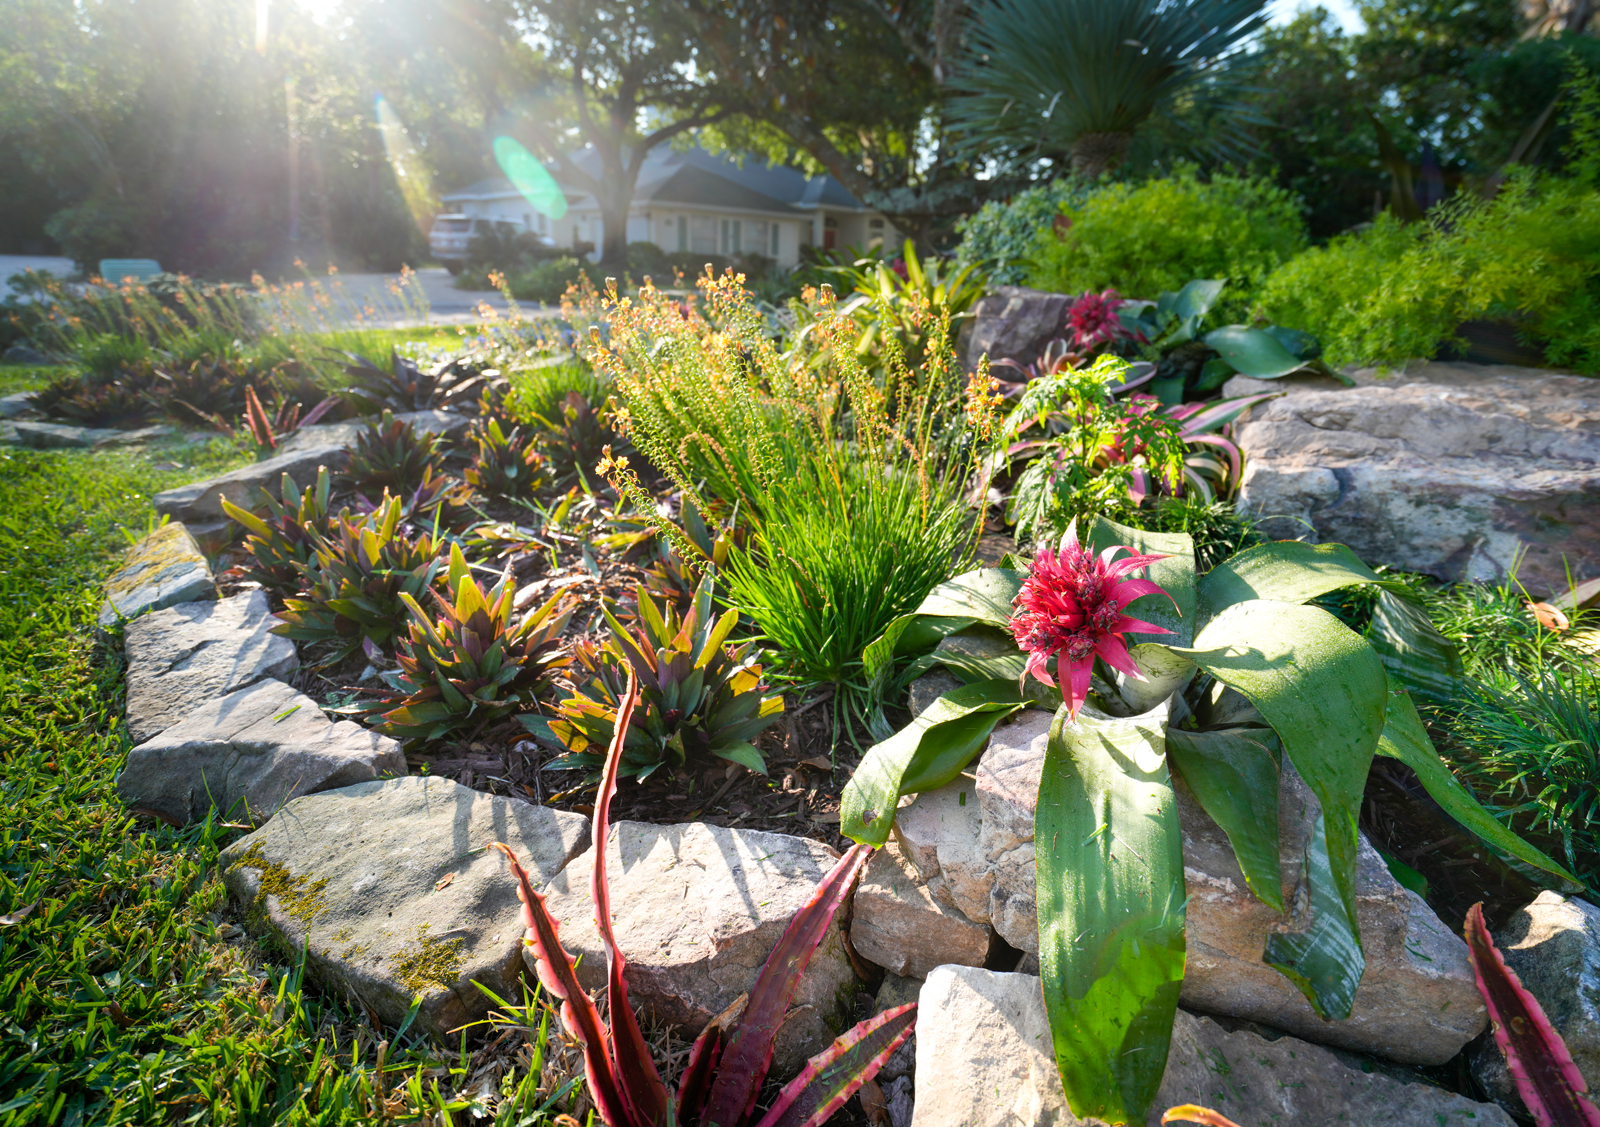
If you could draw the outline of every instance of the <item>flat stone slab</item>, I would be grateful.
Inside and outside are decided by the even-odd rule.
[[[279,446],[279,455],[297,453],[320,446],[329,445],[348,449],[353,447],[357,438],[366,428],[367,423],[358,419],[336,423],[315,425],[299,429]],[[432,434],[453,439],[465,433],[471,421],[468,417],[457,412],[440,410],[397,413],[395,419],[411,424],[419,434]]]
[[[690,1038],[750,988],[793,914],[803,905],[840,856],[829,846],[803,838],[692,823],[663,826],[627,821],[613,825],[606,851],[617,941],[626,960],[631,1004],[663,1022],[680,1026]],[[790,1017],[777,1038],[772,1075],[788,1080],[809,1057],[854,1023],[854,997],[860,987],[845,951],[839,912],[801,978]],[[605,956],[594,921],[589,887],[595,853],[592,848],[563,871],[545,890],[549,909],[560,925],[561,944],[574,956],[583,955],[579,978],[591,990],[605,986]]]
[[[1498,949],[1522,983],[1539,1002],[1551,1024],[1561,1036],[1581,1074],[1589,1081],[1591,1093],[1600,1082],[1600,909],[1585,901],[1546,891],[1514,915],[1493,935]],[[1473,1070],[1490,1094],[1504,1106],[1526,1115],[1500,1050],[1489,1037],[1483,1037],[1468,1050]]]
[[[104,601],[97,620],[101,627],[108,627],[120,618],[131,619],[146,612],[213,597],[216,591],[211,569],[199,546],[182,522],[171,522],[144,537],[127,552],[122,567],[106,583]]]
[[[7,419],[17,419],[36,412],[32,401],[37,392],[31,391],[24,391],[0,396],[0,418]]]
[[[1288,917],[1270,909],[1249,891],[1226,837],[1179,781],[1176,786],[1188,898],[1186,919],[1187,967],[1181,1000],[1193,1008],[1270,1025],[1313,1041],[1417,1064],[1443,1064],[1486,1027],[1487,1014],[1475,985],[1464,942],[1447,928],[1420,898],[1397,883],[1373,847],[1362,838],[1357,879],[1358,914],[1367,963],[1350,1019],[1325,1023],[1290,981],[1260,960],[1268,937],[1275,930],[1301,930],[1309,923],[1300,895],[1308,830],[1320,808],[1302,780],[1287,764],[1279,802],[1280,859]],[[1033,956],[1038,953],[1033,832],[1037,792],[1052,714],[1030,708],[996,729],[971,781],[963,779],[921,796],[898,811],[896,834],[906,857],[933,888],[936,876],[950,899],[973,922],[988,922],[1003,940]]]
[[[10,424],[13,444],[40,449],[65,448],[84,448],[96,445],[103,440],[117,436],[120,432],[110,428],[97,428],[40,421],[27,421],[19,419]]]
[[[315,478],[319,467],[326,464],[331,470],[343,466],[347,454],[341,446],[317,446],[291,453],[278,455],[240,468],[207,481],[179,487],[159,493],[151,500],[157,513],[188,522],[202,524],[226,519],[220,504],[223,497],[242,508],[252,509],[259,503],[261,488],[266,487],[274,496],[278,495],[281,476],[287,473],[301,488],[309,485]]]
[[[190,602],[160,610],[129,623],[123,636],[127,663],[127,721],[132,739],[141,743],[186,718],[211,701],[268,678],[285,678],[299,666],[293,641],[268,632],[278,621],[270,612],[266,594],[257,589],[213,602]]]
[[[178,824],[201,819],[214,809],[231,820],[261,823],[274,815],[285,803],[299,796],[389,776],[404,776],[407,767],[398,743],[349,721],[330,722],[313,700],[280,681],[266,680],[194,708],[182,721],[132,749],[115,786],[127,805],[147,809]]]
[[[857,953],[895,975],[923,978],[937,966],[949,963],[982,966],[989,954],[993,933],[986,924],[973,922],[941,895],[943,880],[938,874],[925,882],[892,840],[872,856],[854,893],[850,937]]]
[[[523,924],[515,884],[503,855],[485,848],[497,840],[510,846],[536,882],[551,878],[589,843],[588,818],[474,790],[440,777],[405,777],[361,783],[294,799],[261,828],[224,851],[218,862],[224,881],[251,931],[269,938],[297,960],[304,950],[308,969],[317,980],[363,1002],[391,1027],[402,1021],[415,995],[422,995],[417,1025],[442,1040],[462,1025],[483,1018],[494,1003],[472,983],[479,982],[502,998],[520,1004]]]
[[[1271,1041],[1249,1030],[1229,1032],[1214,1020],[1178,1011],[1166,1072],[1145,1124],[1157,1127],[1166,1108],[1189,1102],[1214,1109],[1246,1127],[1350,1125],[1364,1127],[1512,1127],[1513,1121],[1500,1108],[1420,1083],[1408,1083],[1379,1071],[1369,1071],[1331,1051],[1288,1036]],[[913,1127],[1077,1127],[1090,1123],[1071,1114],[1058,1075],[1039,978],[950,965],[933,971],[919,995]]]
[[[1264,533],[1345,543],[1366,561],[1430,574],[1446,580],[1503,580],[1525,548],[1517,577],[1537,594],[1566,589],[1568,567],[1578,580],[1600,572],[1600,386],[1592,379],[1499,365],[1427,363],[1385,376],[1368,369],[1353,372],[1357,387],[1335,388],[1308,382],[1231,380],[1224,391],[1232,396],[1261,388],[1287,393],[1254,409],[1236,432],[1247,459],[1240,504],[1262,519]]]

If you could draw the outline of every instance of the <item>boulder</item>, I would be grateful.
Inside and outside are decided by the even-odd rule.
[[[854,894],[849,938],[858,954],[896,975],[923,978],[935,967],[944,964],[983,965],[989,953],[992,932],[987,925],[973,922],[950,903],[948,895],[935,895],[944,880],[937,874],[924,881],[892,840],[870,859]]]
[[[1267,534],[1345,543],[1367,562],[1427,573],[1448,581],[1506,579],[1523,551],[1518,578],[1538,593],[1565,590],[1568,572],[1580,579],[1600,572],[1600,385],[1591,379],[1499,365],[1427,363],[1385,376],[1373,370],[1354,371],[1357,387],[1325,387],[1326,382],[1230,380],[1224,394],[1244,394],[1259,387],[1287,393],[1254,409],[1236,432],[1247,459],[1240,504],[1263,521]]]
[[[97,428],[40,421],[29,421],[17,420],[10,425],[14,444],[39,449],[68,448],[84,448],[96,445],[102,440],[119,435],[118,431],[108,428]]]
[[[34,391],[23,391],[0,396],[0,418],[7,419],[16,419],[37,413],[33,403],[33,397],[38,393]]]
[[[102,627],[110,627],[118,618],[131,619],[144,613],[215,596],[216,590],[210,567],[198,545],[181,522],[171,522],[146,535],[126,553],[123,565],[106,583],[98,623]]]
[[[320,466],[326,465],[333,469],[343,465],[347,455],[341,446],[317,446],[259,461],[206,481],[163,491],[152,499],[157,513],[188,522],[215,522],[225,518],[220,502],[223,497],[244,508],[254,508],[258,503],[263,487],[278,495],[281,475],[287,474],[302,488],[313,481]]]
[[[7,348],[2,358],[5,363],[34,366],[42,366],[58,363],[49,357],[28,345],[21,343],[15,343]]]
[[[278,621],[270,612],[266,593],[256,589],[218,601],[182,603],[129,622],[123,638],[127,664],[127,722],[132,739],[141,743],[189,716],[213,700],[268,678],[285,678],[299,666],[293,642],[268,632]]]
[[[991,918],[990,893],[994,878],[980,844],[981,817],[978,805],[975,776],[969,771],[940,789],[919,794],[898,810],[894,834],[901,851],[939,898],[973,921],[986,922]]]
[[[200,820],[213,810],[232,820],[262,823],[288,802],[299,796],[389,776],[405,775],[406,764],[398,743],[349,721],[329,722],[313,700],[278,680],[266,680],[194,708],[183,720],[132,749],[115,785],[122,800],[176,823]]]
[[[1562,1037],[1580,1073],[1588,1080],[1592,1092],[1600,1082],[1600,910],[1584,901],[1547,890],[1513,916],[1493,937],[1507,964],[1539,1002],[1551,1024]],[[1470,1050],[1471,1067],[1490,1095],[1507,1108],[1526,1114],[1499,1049],[1489,1036],[1482,1037]]]
[[[965,334],[967,346],[965,357],[968,368],[975,367],[980,357],[987,354],[991,362],[1002,359],[1011,359],[1025,366],[1037,360],[1047,342],[1065,335],[1066,312],[1073,299],[1070,295],[1056,294],[1022,287],[1000,286],[974,306],[970,332]]]
[[[494,1003],[474,982],[520,1005],[523,924],[515,884],[502,854],[484,848],[495,840],[509,844],[535,881],[547,880],[588,844],[588,818],[478,791],[439,777],[406,777],[361,783],[294,799],[265,825],[225,850],[218,861],[223,879],[251,931],[278,945],[295,962],[304,950],[308,970],[316,979],[362,1002],[392,1027],[402,1021],[414,997],[421,995],[417,1026],[442,1039],[466,1023],[483,1018]]]
[[[1248,1029],[1231,1032],[1213,1020],[1178,1010],[1166,1071],[1145,1124],[1157,1127],[1166,1108],[1187,1102],[1213,1108],[1245,1127],[1349,1125],[1394,1127],[1512,1127],[1513,1121],[1500,1109],[1436,1087],[1399,1078],[1288,1035],[1272,1041]],[[1078,1127],[1089,1122],[1070,1113],[1057,1071],[1039,978],[953,966],[935,969],[920,991],[913,1127]]]
[[[1487,1019],[1463,941],[1439,920],[1420,897],[1399,885],[1370,843],[1361,838],[1357,882],[1358,917],[1367,963],[1350,1018],[1325,1022],[1286,977],[1260,961],[1269,934],[1276,930],[1300,931],[1311,924],[1301,893],[1307,835],[1321,808],[1291,765],[1285,763],[1279,808],[1280,860],[1288,918],[1265,906],[1249,892],[1226,837],[1178,780],[1175,791],[1183,836],[1188,962],[1182,997],[1184,1004],[1212,1013],[1265,1023],[1317,1042],[1415,1064],[1441,1064],[1484,1029]],[[988,920],[1002,939],[1025,952],[1037,953],[1033,830],[1037,791],[1051,716],[1029,709],[997,729],[976,771],[980,846],[992,876]]]
[[[336,423],[313,425],[296,430],[278,448],[279,456],[299,453],[322,446],[333,446],[347,449],[353,447],[358,436],[365,430],[367,423],[361,419]],[[454,439],[465,433],[471,421],[468,417],[456,412],[441,410],[426,410],[396,414],[397,419],[411,424],[418,433],[433,434]]]
[[[682,1035],[690,1038],[749,989],[794,913],[805,903],[840,856],[828,845],[799,837],[692,823],[662,826],[625,821],[613,825],[606,847],[616,938],[625,958],[630,1001],[660,1022],[682,1026]],[[839,913],[801,978],[791,1015],[778,1037],[772,1076],[787,1082],[806,1060],[854,1023],[854,1002],[859,986],[844,946]],[[544,891],[567,951],[583,958],[578,974],[589,990],[604,986],[607,962],[593,918],[590,888],[594,848],[569,864]]]
[[[942,695],[947,692],[962,686],[963,682],[953,674],[943,668],[937,668],[913,680],[909,690],[909,710],[913,716],[918,715]]]

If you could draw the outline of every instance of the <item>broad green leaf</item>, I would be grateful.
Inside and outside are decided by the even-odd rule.
[[[1389,692],[1386,722],[1378,747],[1378,754],[1398,760],[1412,770],[1429,795],[1452,818],[1490,846],[1565,883],[1564,891],[1580,892],[1583,886],[1574,875],[1546,854],[1526,842],[1493,817],[1440,759],[1408,694],[1397,687]]]
[[[1320,341],[1312,334],[1278,325],[1266,325],[1261,330],[1279,342],[1292,354],[1303,361],[1317,358],[1321,353]]]
[[[1189,683],[1197,671],[1195,665],[1169,647],[1153,643],[1137,643],[1129,646],[1129,655],[1142,674],[1144,679],[1135,679],[1122,672],[1117,673],[1118,691],[1124,702],[1135,713],[1149,710]]]
[[[1385,589],[1380,595],[1367,634],[1369,643],[1383,661],[1392,683],[1403,687],[1429,703],[1446,704],[1455,698],[1465,673],[1458,648],[1438,631],[1420,600]]]
[[[1008,631],[977,623],[947,636],[935,647],[935,658],[956,673],[965,682],[970,683],[982,680],[1007,679],[1013,682],[1019,681],[1024,673],[1027,656]]]
[[[752,772],[765,776],[767,772],[764,757],[755,746],[747,742],[739,742],[713,749],[713,754],[744,766]]]
[[[969,617],[948,617],[930,616],[915,612],[895,618],[880,636],[868,645],[863,652],[863,660],[868,678],[876,679],[881,671],[887,670],[895,658],[921,653],[931,648],[947,634],[973,624],[977,619]]]
[[[1199,733],[1171,727],[1166,734],[1169,760],[1201,806],[1228,837],[1247,884],[1257,898],[1277,911],[1283,911],[1278,808],[1280,773],[1279,740],[1269,728],[1237,728]]]
[[[1163,741],[1169,706],[1164,702],[1156,710],[1131,718],[1100,718],[1083,712],[1074,723],[1061,708],[1052,724],[1039,790],[1034,831],[1041,976],[1057,1064],[1071,1110],[1081,1118],[1096,1117],[1114,1124],[1143,1123],[1164,1073],[1185,964],[1182,840]]]
[[[1126,610],[1129,615],[1171,630],[1173,634],[1129,633],[1126,637],[1129,642],[1154,642],[1169,646],[1187,646],[1194,637],[1196,610],[1196,579],[1193,539],[1185,533],[1157,533],[1122,526],[1103,517],[1097,517],[1080,531],[1083,543],[1098,552],[1114,545],[1127,545],[1139,554],[1160,554],[1169,557],[1151,565],[1145,574],[1168,593],[1147,595],[1133,601]]]
[[[1272,379],[1282,377],[1305,367],[1306,362],[1291,352],[1275,337],[1262,330],[1240,325],[1232,325],[1215,329],[1204,336],[1204,344],[1217,351],[1221,358],[1242,374],[1259,379]]]
[[[1001,720],[1026,706],[1028,699],[1020,694],[1015,681],[993,680],[967,685],[943,694],[903,729],[871,747],[843,791],[840,833],[856,841],[882,847],[891,832],[900,796],[936,788],[950,781],[981,751],[993,729]]]
[[[965,617],[1003,627],[1011,618],[1013,611],[1012,603],[1026,577],[1026,573],[1002,568],[980,568],[962,574],[935,587],[915,610],[916,615],[944,617]]]
[[[1269,599],[1298,604],[1353,584],[1381,582],[1379,576],[1343,544],[1310,544],[1294,541],[1275,541],[1238,552],[1199,579],[1198,590],[1201,617],[1207,621],[1229,606],[1255,599]]]
[[[1270,934],[1262,957],[1263,962],[1284,974],[1302,993],[1323,1019],[1343,1020],[1349,1016],[1353,999],[1362,977],[1365,963],[1356,921],[1337,891],[1338,882],[1330,861],[1325,817],[1319,814],[1307,843],[1304,874],[1309,887],[1309,927],[1305,930]]]
[[[1387,679],[1381,660],[1363,640],[1324,610],[1299,604],[1259,599],[1228,606],[1202,630],[1193,649],[1180,651],[1220,681],[1237,689],[1251,701],[1278,735],[1290,760],[1320,801],[1327,826],[1327,865],[1334,883],[1332,894],[1350,931],[1349,943],[1360,951],[1354,904],[1358,838],[1356,822],[1370,762],[1384,726]],[[1312,1000],[1322,1015],[1340,1018],[1347,1017],[1354,997],[1349,980],[1303,969],[1297,983],[1333,990]],[[1331,936],[1332,920],[1313,928],[1318,937]],[[1304,952],[1307,959],[1319,958],[1321,951]],[[1313,900],[1324,894],[1313,887]]]

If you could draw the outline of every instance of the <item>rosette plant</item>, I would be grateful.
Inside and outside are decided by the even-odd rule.
[[[1261,958],[1286,976],[1325,1020],[1348,1018],[1365,967],[1355,904],[1357,816],[1373,756],[1399,758],[1446,811],[1489,845],[1565,884],[1573,875],[1497,823],[1456,780],[1429,743],[1410,693],[1437,698],[1460,671],[1459,658],[1401,586],[1378,576],[1343,545],[1275,542],[1241,551],[1200,576],[1189,536],[1127,529],[1101,517],[1067,531],[1058,551],[1041,551],[1028,569],[1002,567],[968,572],[936,588],[915,612],[897,619],[863,656],[875,677],[908,658],[913,673],[943,664],[966,683],[935,700],[903,730],[871,748],[845,791],[841,831],[860,843],[885,843],[901,796],[950,783],[980,750],[998,721],[1030,704],[1055,708],[1038,793],[1035,834],[1040,967],[1058,1067],[1074,1114],[1115,1124],[1142,1123],[1162,1077],[1185,967],[1185,887],[1174,779],[1178,777],[1227,835],[1249,888],[1265,905],[1284,911],[1277,815],[1280,777],[1297,771],[1321,803],[1306,855],[1310,926],[1273,933]],[[1373,629],[1365,639],[1310,601],[1353,584],[1379,587]]]

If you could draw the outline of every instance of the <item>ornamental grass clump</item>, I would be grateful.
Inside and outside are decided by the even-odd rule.
[[[491,845],[507,858],[522,905],[526,945],[533,949],[538,978],[545,991],[560,1003],[560,1017],[567,1034],[582,1043],[589,1094],[607,1127],[743,1127],[755,1121],[756,1104],[772,1060],[775,1042],[803,973],[870,856],[872,848],[858,844],[844,854],[792,918],[742,1002],[712,1020],[693,1044],[675,1094],[662,1080],[629,1002],[626,962],[613,931],[604,843],[609,833],[609,808],[621,772],[638,690],[631,668],[623,684],[596,801],[592,839],[601,844],[591,876],[594,919],[606,951],[608,1023],[579,981],[574,960],[561,945],[558,924],[511,849],[498,841]],[[755,1127],[822,1127],[913,1033],[917,1004],[909,1003],[862,1021],[808,1061],[799,1075],[782,1088]]]
[[[999,720],[1031,704],[1055,708],[1037,794],[1034,834],[1041,978],[1058,1067],[1073,1114],[1114,1124],[1143,1123],[1163,1074],[1186,963],[1184,858],[1173,773],[1225,832],[1250,892],[1276,912],[1286,910],[1278,833],[1280,773],[1292,766],[1320,801],[1304,861],[1312,927],[1287,923],[1269,934],[1261,959],[1282,973],[1326,1021],[1347,1019],[1365,968],[1355,898],[1359,814],[1371,760],[1378,754],[1401,760],[1443,810],[1489,845],[1574,890],[1581,887],[1570,871],[1499,824],[1456,779],[1433,749],[1410,694],[1433,694],[1461,663],[1403,584],[1379,577],[1343,545],[1276,542],[1238,552],[1201,576],[1189,536],[1143,532],[1100,518],[1070,528],[1056,549],[1039,552],[1030,566],[973,570],[935,588],[914,613],[899,617],[863,656],[871,674],[911,659],[922,669],[943,665],[965,684],[942,695],[901,731],[871,747],[844,793],[841,833],[874,846],[888,840],[900,797],[950,783],[982,748]],[[1311,601],[1357,585],[1378,592],[1372,627],[1364,639]],[[955,634],[964,644],[935,650],[937,641]]]
[[[702,579],[689,609],[681,618],[671,603],[658,607],[643,587],[636,588],[638,619],[631,631],[608,608],[603,608],[612,633],[603,648],[580,642],[574,655],[583,678],[572,696],[560,703],[558,718],[547,725],[540,718],[522,717],[530,731],[557,738],[569,752],[550,767],[600,767],[604,762],[598,750],[608,745],[616,732],[618,711],[631,676],[642,688],[643,714],[628,732],[621,759],[622,772],[643,780],[662,768],[675,769],[714,756],[766,774],[765,760],[751,740],[782,717],[783,697],[768,694],[750,643],[735,648],[724,644],[739,618],[737,609],[715,614],[710,573]]]
[[[329,643],[330,651],[323,664],[336,664],[364,646],[370,654],[390,643],[405,621],[409,603],[429,591],[445,565],[439,542],[425,532],[411,539],[401,532],[402,501],[386,497],[378,509],[357,522],[341,514],[329,535],[313,531],[314,556],[304,567],[305,584],[302,594],[285,598],[285,608],[272,632],[299,641]]]
[[[401,670],[384,676],[399,697],[373,710],[382,714],[374,730],[402,739],[437,739],[464,727],[479,729],[529,705],[549,686],[552,675],[571,661],[559,642],[575,608],[563,593],[558,593],[514,626],[511,621],[516,590],[508,575],[486,593],[475,582],[457,544],[451,547],[446,582],[448,596],[431,590],[438,614],[430,615],[409,592],[399,596],[412,614],[397,655]]]

